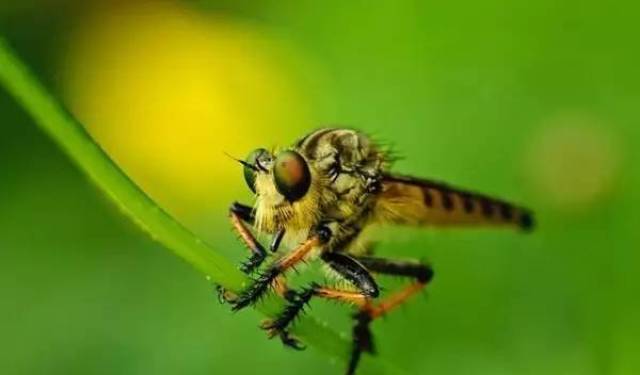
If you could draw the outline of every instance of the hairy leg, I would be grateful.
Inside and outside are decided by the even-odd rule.
[[[369,305],[371,299],[379,295],[379,289],[373,278],[363,266],[352,258],[346,255],[338,253],[324,253],[321,257],[322,260],[345,279],[351,282],[358,289],[354,291],[342,290],[313,283],[297,292],[291,291],[287,292],[287,299],[288,303],[283,311],[272,320],[266,321],[261,327],[267,330],[270,337],[278,335],[286,334],[288,328],[296,318],[303,312],[305,307],[313,297],[335,300],[357,306],[362,309]]]
[[[251,274],[263,263],[266,258],[267,254],[264,248],[249,229],[247,225],[253,226],[255,222],[255,217],[254,210],[249,206],[234,201],[229,208],[229,214],[232,225],[239,237],[245,245],[251,252],[250,257],[240,265],[240,270],[246,274]],[[220,286],[216,286],[218,297],[221,303],[232,302],[237,299],[237,295],[226,290]],[[276,252],[285,233],[284,228],[275,234],[271,243],[270,248],[271,252]],[[274,284],[276,292],[281,295],[286,291],[286,283],[284,277],[280,276],[275,279]]]
[[[267,254],[264,248],[256,239],[249,229],[246,224],[253,225],[255,219],[253,210],[251,207],[235,202],[231,206],[229,210],[230,219],[234,229],[238,234],[243,243],[248,247],[252,254],[247,261],[243,262],[240,269],[245,273],[250,274],[262,264]]]
[[[375,305],[369,305],[366,309],[374,320],[382,315],[405,302],[412,296],[418,293],[429,283],[433,276],[433,271],[430,266],[417,261],[392,260],[383,258],[369,257],[358,257],[356,259],[372,272],[396,276],[400,276],[413,278],[414,282]]]
[[[311,233],[309,238],[295,249],[274,261],[263,271],[259,275],[247,288],[240,293],[238,297],[233,303],[232,311],[237,311],[255,303],[270,289],[274,281],[277,277],[304,260],[307,255],[314,249],[325,244],[330,236],[330,232],[328,228],[321,226]]]
[[[264,321],[261,327],[267,331],[270,338],[277,336],[285,337],[296,345],[290,345],[283,339],[284,343],[297,349],[303,348],[297,341],[288,334],[288,329],[295,319],[303,313],[305,308],[313,297],[318,297],[343,302],[364,308],[368,304],[371,297],[358,291],[351,291],[341,290],[313,283],[307,287],[295,292],[290,290],[285,295],[288,302],[284,310],[275,319]]]
[[[347,375],[354,374],[360,359],[363,352],[374,353],[374,348],[373,337],[369,326],[372,321],[405,302],[412,296],[418,293],[429,283],[433,276],[433,271],[430,266],[416,261],[402,261],[372,257],[357,257],[356,260],[369,270],[376,273],[414,278],[414,282],[376,304],[368,303],[361,307],[360,311],[354,315],[353,340],[351,355],[347,370]]]

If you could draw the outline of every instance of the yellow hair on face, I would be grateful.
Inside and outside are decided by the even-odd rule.
[[[288,202],[283,195],[278,192],[275,185],[272,174],[259,173],[255,182],[257,197],[255,206],[256,212],[256,227],[259,232],[268,233],[275,233],[278,229],[283,228],[287,231],[298,231],[307,230],[315,226],[319,220],[322,206],[322,183],[321,178],[313,168],[309,166],[311,177],[311,184],[306,194],[298,200],[293,202]]]

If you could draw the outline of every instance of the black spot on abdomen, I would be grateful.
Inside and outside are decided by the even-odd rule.
[[[472,197],[468,194],[464,194],[463,196],[462,194],[463,207],[465,211],[465,212],[469,214],[473,212],[474,208],[474,201]]]
[[[423,196],[423,200],[424,204],[428,207],[432,207],[433,205],[433,197],[431,193],[428,188],[423,188],[422,190]]]
[[[489,217],[491,217],[493,214],[493,202],[487,199],[482,199],[481,202],[482,211],[484,216]]]
[[[440,193],[441,195],[442,205],[445,210],[449,211],[453,210],[454,206],[454,203],[450,192],[445,191],[441,191]]]
[[[503,219],[506,220],[511,220],[513,217],[513,209],[509,204],[503,203],[500,206],[500,213]]]

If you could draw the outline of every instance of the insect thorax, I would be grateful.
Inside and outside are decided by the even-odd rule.
[[[385,154],[363,134],[349,129],[321,129],[310,134],[298,142],[296,146],[300,153],[304,155],[318,175],[321,182],[321,219],[329,223],[335,223],[335,245],[344,245],[359,233],[368,220],[379,186],[383,171],[386,166]]]

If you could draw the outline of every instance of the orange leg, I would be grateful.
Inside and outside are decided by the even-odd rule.
[[[433,271],[429,266],[419,262],[409,261],[398,261],[381,258],[367,257],[355,258],[372,272],[397,276],[412,277],[416,280],[397,292],[387,297],[376,305],[370,304],[363,308],[369,315],[373,319],[377,318],[405,302],[411,297],[419,292],[429,283],[433,276]]]
[[[262,297],[272,286],[277,277],[303,260],[311,251],[322,243],[318,235],[314,235],[300,245],[295,249],[281,258],[277,260],[266,269],[259,276],[248,288],[243,291],[233,303],[232,311],[237,311],[254,303]]]
[[[257,241],[253,235],[249,230],[238,214],[232,211],[230,214],[230,219],[233,227],[236,231],[240,237],[240,238],[250,250],[254,253],[266,253],[263,248],[261,244]]]
[[[283,296],[287,293],[288,289],[286,277],[284,275],[280,275],[275,278],[275,279],[272,284],[273,285],[273,289],[277,295],[278,295],[282,297]]]
[[[267,256],[265,249],[249,229],[248,225],[252,225],[255,219],[252,208],[248,206],[236,202],[231,205],[229,215],[232,226],[237,233],[239,237],[252,253],[251,257],[241,265],[241,270],[248,274],[257,269]],[[273,284],[274,290],[278,295],[282,296],[287,292],[286,280],[284,276],[280,275],[274,279]],[[224,302],[233,302],[239,297],[235,294],[218,287],[219,299]],[[276,251],[282,238],[284,231],[280,231],[275,235],[274,240],[271,246],[271,251]]]
[[[347,291],[311,284],[311,286],[302,290],[298,293],[294,293],[287,297],[289,303],[281,314],[274,319],[266,321],[262,324],[262,328],[267,330],[269,337],[273,337],[281,332],[285,332],[290,323],[303,311],[305,305],[314,297],[319,297],[331,300],[334,300],[357,306],[362,309],[366,307],[369,303],[371,297],[357,291]]]
[[[433,271],[429,266],[418,262],[397,261],[380,258],[368,257],[355,258],[370,271],[389,275],[409,277],[414,278],[415,281],[393,294],[387,297],[377,304],[368,303],[360,309],[360,312],[354,316],[355,322],[353,329],[353,343],[351,355],[347,371],[347,375],[354,374],[360,359],[362,352],[372,353],[375,351],[371,332],[369,326],[372,321],[387,313],[396,307],[404,303],[413,296],[418,293],[429,283],[433,276]]]
[[[370,302],[370,298],[360,292],[346,291],[335,289],[323,287],[319,287],[315,289],[315,296],[321,297],[326,299],[335,300],[357,306],[361,308],[365,308]]]
[[[315,283],[299,291],[289,291],[285,296],[288,302],[283,311],[272,320],[266,321],[261,327],[267,330],[270,337],[280,334],[286,336],[283,340],[285,344],[299,348],[297,341],[288,335],[287,328],[304,309],[311,299],[315,296],[347,303],[363,308],[368,304],[370,299],[376,297],[379,293],[377,285],[367,270],[359,263],[347,255],[339,253],[326,252],[321,255],[321,259],[331,268],[355,285],[358,291],[341,290],[321,286]],[[312,248],[317,244],[324,243],[323,239],[328,238],[319,231],[318,236],[301,245],[301,248],[277,262],[282,267],[287,267],[287,265],[294,264],[304,258],[308,253],[307,246]]]
[[[248,226],[253,224],[255,218],[251,207],[235,202],[229,208],[229,216],[232,226],[242,241],[251,252],[251,256],[241,264],[240,270],[247,274],[250,274],[259,267],[266,257],[267,254],[263,246],[258,242]],[[229,291],[218,285],[216,288],[220,302],[232,302],[237,299],[237,295]]]
[[[314,236],[304,242],[295,249],[278,260],[274,265],[276,267],[282,272],[283,272],[299,263],[315,248],[321,244],[320,240],[318,236]]]
[[[363,307],[363,309],[373,320],[385,314],[391,310],[407,301],[409,298],[418,293],[426,286],[426,283],[417,281],[409,285],[375,305],[369,304]]]
[[[252,253],[249,259],[242,264],[241,269],[244,272],[248,274],[252,272],[260,266],[266,257],[267,254],[264,248],[256,239],[245,223],[252,223],[254,219],[252,209],[249,207],[235,202],[231,207],[229,213],[231,222],[233,227],[238,234],[243,243],[247,246]]]

